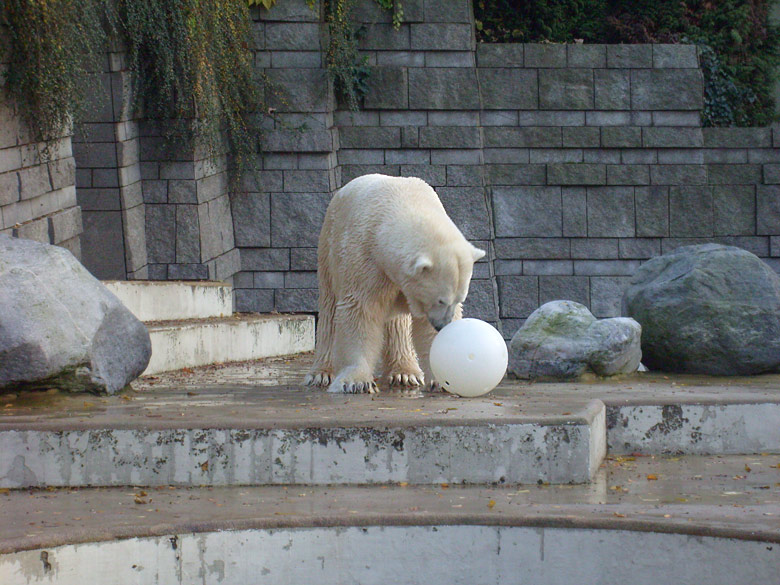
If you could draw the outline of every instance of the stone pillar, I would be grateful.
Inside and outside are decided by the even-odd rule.
[[[229,191],[229,181],[225,154],[208,153],[201,145],[188,149],[167,144],[160,123],[143,122],[141,126],[141,164],[143,184],[143,196],[146,207],[146,238],[150,280],[194,280],[205,279],[229,282],[239,269],[239,254],[235,247]]]
[[[100,74],[100,90],[92,96],[93,103],[86,120],[77,127],[75,148],[77,167],[77,197],[84,212],[83,263],[97,277],[103,279],[143,279],[148,277],[145,229],[145,209],[143,200],[139,154],[139,137],[138,122],[132,116],[132,73],[128,70],[126,50],[118,43],[114,41],[105,56],[104,72]]]

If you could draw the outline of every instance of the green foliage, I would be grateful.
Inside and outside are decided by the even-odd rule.
[[[5,36],[10,64],[6,72],[6,87],[16,103],[20,113],[38,140],[50,141],[69,133],[74,115],[78,115],[86,109],[85,88],[94,89],[97,79],[94,73],[98,69],[99,57],[105,42],[105,31],[102,19],[106,9],[102,0],[5,0],[0,6],[0,34]]]
[[[255,162],[256,132],[251,123],[252,114],[261,108],[262,96],[261,86],[255,78],[251,50],[252,43],[247,3],[231,0],[120,0],[120,23],[128,44],[130,65],[136,76],[135,96],[137,109],[147,118],[166,121],[167,138],[189,142],[195,137],[210,155],[230,151],[234,165],[239,171],[248,169]],[[229,143],[222,145],[223,136]]]
[[[482,42],[570,42],[580,39],[588,43],[694,43],[700,46],[701,63],[705,79],[705,107],[701,117],[706,126],[750,125],[765,125],[772,122],[774,107],[771,91],[774,72],[780,64],[780,31],[768,24],[768,11],[772,0],[535,0],[477,0],[474,5],[478,39]]]
[[[352,110],[357,110],[361,99],[367,92],[367,81],[370,71],[366,57],[360,55],[358,48],[359,32],[353,24],[352,13],[356,0],[325,0],[325,19],[327,23],[329,35],[329,46],[327,52],[328,69],[334,81],[335,89],[339,98]]]

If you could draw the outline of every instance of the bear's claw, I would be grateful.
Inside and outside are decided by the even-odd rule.
[[[438,382],[434,380],[428,385],[427,389],[429,392],[436,393],[440,393],[444,392],[444,390],[439,382]]]
[[[367,393],[371,394],[378,393],[378,388],[375,382],[366,382],[342,383],[340,391],[344,393],[358,394],[363,393]]]
[[[388,376],[388,382],[390,387],[394,386],[417,387],[423,384],[422,378],[414,374],[397,374]]]
[[[310,386],[329,386],[331,382],[331,375],[325,372],[321,372],[315,374],[311,373],[306,376],[305,381],[305,385]]]

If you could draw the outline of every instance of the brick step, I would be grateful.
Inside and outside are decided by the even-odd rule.
[[[104,281],[103,284],[141,321],[179,320],[230,316],[233,312],[232,291],[231,286],[218,282],[196,281]]]
[[[0,571],[5,585],[35,582],[53,577],[61,585],[98,582],[102,584],[219,582],[226,585],[252,583],[406,583],[410,584],[533,583],[556,585],[568,582],[645,584],[656,583],[773,583],[780,558],[780,500],[777,489],[765,489],[776,480],[777,457],[730,456],[609,459],[599,468],[593,484],[573,486],[405,486],[392,483],[378,486],[282,486],[170,489],[111,488],[71,490],[13,490],[0,496],[4,511],[0,532]]]
[[[152,355],[144,375],[227,362],[243,361],[312,351],[314,347],[314,317],[310,315],[254,314],[238,313],[228,317],[215,317],[204,319],[154,321],[146,323],[152,343]]]

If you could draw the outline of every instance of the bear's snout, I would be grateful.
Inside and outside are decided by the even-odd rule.
[[[428,315],[428,320],[437,332],[441,330],[453,320],[455,309],[457,305],[453,303],[453,305],[448,306],[441,311],[431,311]]]

